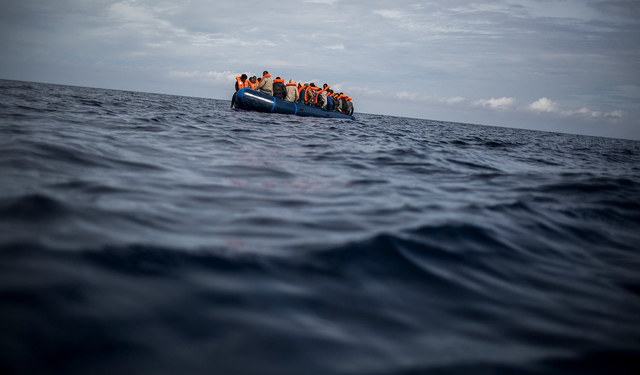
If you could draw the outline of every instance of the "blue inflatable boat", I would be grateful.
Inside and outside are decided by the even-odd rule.
[[[355,120],[353,116],[345,114],[339,112],[329,111],[320,108],[309,106],[304,104],[289,102],[258,91],[247,88],[243,88],[237,92],[234,104],[235,108],[270,113],[291,114],[301,116],[307,116],[320,117],[348,119]]]

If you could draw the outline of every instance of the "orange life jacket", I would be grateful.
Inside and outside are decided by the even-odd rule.
[[[297,83],[287,83],[286,86],[293,86],[297,87]]]
[[[253,83],[249,80],[247,80],[248,83],[250,88],[253,89],[255,89],[257,87],[258,83],[256,82],[255,84]]]
[[[305,101],[307,101],[309,97],[308,94],[309,94],[309,90],[318,91],[318,87],[315,87],[309,86],[305,92]]]
[[[302,91],[305,90],[305,96],[306,98],[306,94],[308,86],[302,85],[298,90],[298,100],[301,101],[299,100],[305,101],[301,94]]]
[[[238,90],[242,89],[243,88],[251,87],[250,83],[248,79],[243,82],[241,81],[241,77],[236,77],[237,82],[238,86]]]
[[[267,74],[263,76],[262,79],[269,77],[271,77],[271,74]]]
[[[329,86],[327,86],[327,87],[319,91],[318,92],[315,99],[315,103],[317,103],[318,97],[319,96],[328,89],[331,87]]]
[[[273,83],[277,83],[279,82],[284,84],[285,82],[285,80],[283,79],[275,79],[274,78]]]

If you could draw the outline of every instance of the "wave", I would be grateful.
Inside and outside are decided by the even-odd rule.
[[[355,122],[230,111],[228,101],[73,87],[0,81],[0,274],[0,371],[35,373],[138,372],[163,373],[261,373],[376,374],[447,373],[534,373],[610,372],[640,350],[639,236],[640,156],[637,142],[363,114]]]

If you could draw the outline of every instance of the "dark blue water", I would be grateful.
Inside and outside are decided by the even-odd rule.
[[[229,101],[0,80],[0,372],[32,374],[458,374],[636,374],[640,369],[640,142],[355,113],[358,121],[293,117],[229,110]]]

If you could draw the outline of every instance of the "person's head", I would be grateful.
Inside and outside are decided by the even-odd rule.
[[[250,80],[252,83],[256,82],[256,76],[252,76],[250,79]]]
[[[282,79],[280,77],[276,77],[276,79],[279,79],[277,80]]]
[[[326,83],[323,85],[323,89],[327,87],[328,85]]]
[[[310,83],[311,88],[312,87],[316,87],[314,83]]]
[[[261,82],[262,78],[257,78],[257,81],[260,82]]]
[[[247,76],[246,74],[242,74],[241,77],[241,81],[244,81],[242,82],[246,81],[247,77]]]
[[[263,71],[263,77],[267,75],[268,73],[269,75],[268,71]]]
[[[295,83],[293,79],[290,79],[289,83]]]

